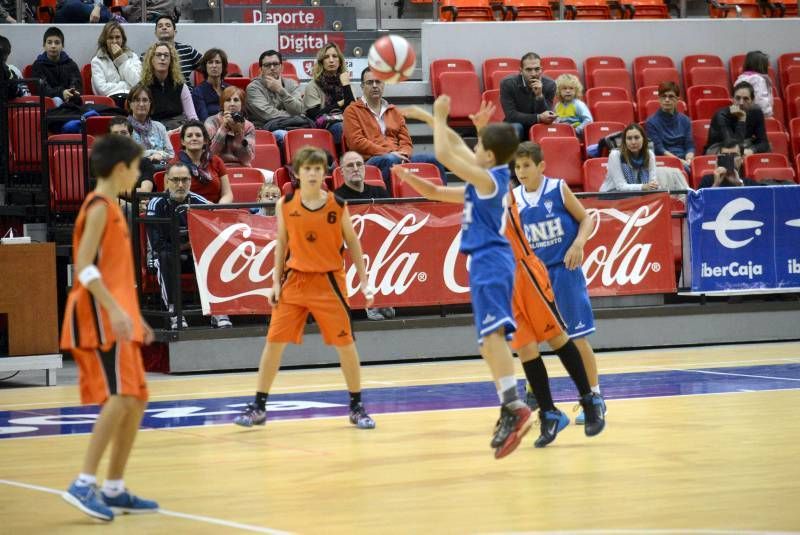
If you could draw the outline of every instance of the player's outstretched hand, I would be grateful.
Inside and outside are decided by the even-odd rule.
[[[109,311],[109,316],[111,323],[112,330],[117,340],[122,341],[130,340],[132,334],[133,326],[131,319],[127,313],[117,305]]]
[[[451,102],[449,95],[441,95],[434,101],[433,107],[434,115],[438,117],[445,117],[449,114]]]
[[[144,345],[150,345],[154,340],[154,334],[152,329],[148,322],[142,317],[140,320],[143,328],[143,339]]]
[[[413,119],[430,124],[433,120],[433,116],[428,112],[422,108],[418,106],[409,106],[407,107],[403,107],[399,109],[400,113],[407,119]]]
[[[366,307],[371,307],[374,301],[374,289],[370,288],[366,283],[362,283],[360,289],[365,298]]]
[[[479,109],[476,113],[468,115],[469,117],[478,132],[489,123],[496,109],[494,103],[487,101],[482,101]]]
[[[280,297],[281,287],[280,283],[274,283],[272,288],[268,290],[268,299],[271,306],[276,306]]]
[[[392,167],[392,171],[393,175],[400,179],[402,183],[403,182],[407,182],[412,173],[406,168],[400,165],[396,165]]]
[[[570,270],[573,270],[580,267],[583,261],[584,253],[582,248],[574,244],[569,247],[565,255],[564,259],[565,267]]]

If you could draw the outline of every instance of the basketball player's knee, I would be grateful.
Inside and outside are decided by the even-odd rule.
[[[569,341],[569,337],[565,332],[561,332],[561,333],[547,340],[548,345],[555,351],[559,349],[565,345]]]
[[[522,364],[526,363],[541,357],[540,353],[539,353],[537,344],[535,342],[519,349],[518,354],[519,359]]]

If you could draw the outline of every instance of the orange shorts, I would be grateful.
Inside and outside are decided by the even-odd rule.
[[[511,342],[511,347],[516,350],[526,346],[533,342],[540,343],[548,340],[564,332],[565,325],[558,311],[546,266],[536,256],[530,255],[516,262],[514,291],[512,301],[512,308],[517,325],[517,329]]]
[[[346,298],[345,271],[321,273],[296,271],[292,270],[284,281],[278,303],[272,313],[267,336],[267,340],[271,342],[300,344],[308,314],[311,313],[318,325],[324,341],[328,345],[341,346],[348,345],[354,341],[351,323],[349,305]]]
[[[75,348],[70,351],[79,367],[79,384],[82,404],[102,404],[112,395],[129,395],[147,402],[148,394],[140,346],[137,342],[116,342],[106,350],[102,349],[87,349]]]

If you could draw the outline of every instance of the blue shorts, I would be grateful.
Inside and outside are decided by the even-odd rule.
[[[470,254],[469,279],[474,319],[477,333],[478,343],[482,344],[484,336],[504,328],[506,339],[510,340],[516,329],[512,308],[512,301],[515,267],[513,255],[510,248],[492,247],[486,250]]]
[[[566,331],[570,338],[577,338],[585,336],[595,331],[593,315],[585,278],[582,269],[568,270],[563,263],[547,266],[558,309],[566,325]]]

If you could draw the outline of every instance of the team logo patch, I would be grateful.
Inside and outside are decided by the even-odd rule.
[[[300,213],[296,210],[289,213],[290,218],[291,217],[300,217]]]
[[[317,239],[317,234],[313,231],[308,231],[305,236],[306,240],[312,243],[316,241]]]
[[[552,214],[553,202],[549,199],[544,202],[544,205],[548,214]]]

